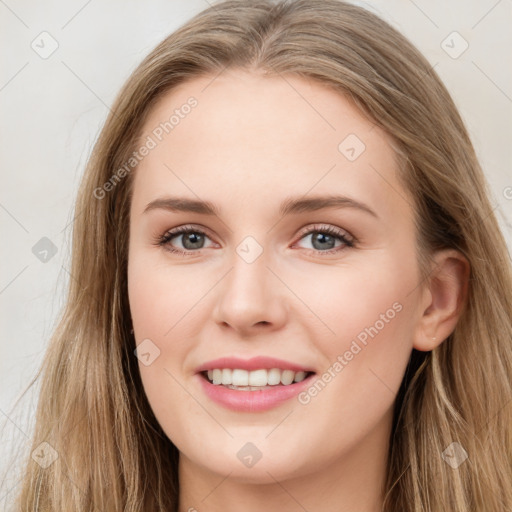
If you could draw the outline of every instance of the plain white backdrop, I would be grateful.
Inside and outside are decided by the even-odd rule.
[[[2,245],[0,272],[0,303],[2,334],[0,341],[0,461],[0,476],[6,471],[8,476],[0,490],[0,510],[6,509],[17,489],[18,482],[7,469],[6,458],[16,446],[27,446],[37,397],[37,385],[13,411],[15,401],[34,375],[40,363],[64,301],[67,282],[73,277],[68,274],[74,202],[77,186],[92,147],[117,92],[136,66],[159,41],[208,5],[206,0],[154,0],[146,1],[52,0],[42,3],[25,0],[0,0],[0,44],[2,59],[0,79],[0,157],[1,161],[0,218]],[[512,0],[370,0],[356,2],[379,14],[408,37],[424,54],[446,84],[465,121],[484,169],[493,194],[492,203],[508,244],[512,249],[512,55]]]

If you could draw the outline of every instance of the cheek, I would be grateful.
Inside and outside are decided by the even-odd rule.
[[[130,307],[135,330],[140,336],[149,337],[153,336],[158,339],[162,339],[171,335],[175,325],[183,326],[187,323],[179,320],[185,317],[193,305],[197,303],[204,292],[200,283],[205,281],[198,279],[191,279],[191,275],[178,266],[173,267],[157,262],[149,255],[144,256],[141,250],[141,254],[134,253],[130,258],[128,268],[128,289]]]
[[[208,319],[205,307],[206,301],[202,299],[218,278],[216,274],[209,271],[201,272],[176,265],[172,266],[161,258],[143,251],[134,250],[129,259],[128,270],[128,293],[135,338],[138,346],[144,342],[151,352],[157,354],[153,362],[146,366],[140,360],[139,365],[144,386],[153,405],[157,403],[163,394],[180,396],[180,387],[176,380],[182,381],[183,368],[187,356],[197,343],[201,328]]]
[[[324,340],[323,352],[333,356],[346,347],[347,342],[357,338],[364,343],[365,339],[394,339],[404,318],[409,315],[405,311],[412,307],[413,296],[411,292],[417,284],[414,266],[408,267],[391,257],[379,258],[375,257],[369,264],[362,266],[319,267],[313,270],[297,269],[283,277],[285,281],[294,283],[293,290],[305,305],[304,312],[310,312],[309,319],[302,324],[307,329],[311,329],[311,339]]]
[[[321,272],[302,281],[295,291],[320,318],[321,322],[314,318],[302,324],[305,330],[309,330],[309,338],[315,341],[316,348],[324,355],[324,382],[318,385],[325,400],[323,406],[328,407],[328,403],[340,396],[346,396],[342,409],[347,413],[360,408],[361,404],[374,404],[378,402],[384,407],[391,404],[400,385],[412,348],[412,337],[416,315],[415,306],[417,298],[413,291],[418,283],[414,264],[406,265],[397,258],[384,259],[364,269],[340,268],[338,272]],[[304,402],[311,397],[305,396]]]
[[[199,412],[183,386],[183,381],[180,371],[188,345],[187,337],[183,330],[184,322],[178,322],[186,313],[186,301],[183,297],[191,293],[178,282],[174,282],[169,276],[163,280],[164,269],[154,265],[149,257],[139,257],[138,253],[130,256],[128,268],[128,295],[139,359],[139,369],[145,394],[158,422],[171,440],[186,438],[186,426],[198,416]],[[147,359],[143,354],[149,354]]]

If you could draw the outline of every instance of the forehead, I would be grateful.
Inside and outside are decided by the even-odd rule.
[[[233,200],[234,190],[242,206],[258,200],[268,204],[285,196],[310,193],[318,194],[338,192],[357,197],[373,204],[385,214],[403,214],[408,205],[403,199],[406,195],[397,180],[397,158],[392,146],[392,139],[377,125],[361,113],[346,96],[316,81],[291,75],[268,77],[240,70],[226,70],[217,76],[202,76],[182,84],[165,94],[153,108],[143,126],[141,141],[152,139],[154,146],[137,168],[135,186],[148,200],[163,193],[162,187],[169,187],[168,191],[208,199],[215,196],[220,202]]]

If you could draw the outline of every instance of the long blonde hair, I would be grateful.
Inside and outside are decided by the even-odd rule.
[[[455,248],[463,253],[471,265],[467,304],[453,333],[432,352],[413,352],[396,401],[383,512],[502,512],[512,509],[512,319],[512,274],[507,247],[491,206],[489,190],[465,127],[450,96],[430,64],[402,35],[374,14],[358,6],[335,0],[300,0],[294,1],[228,0],[205,9],[159,44],[131,75],[117,97],[88,162],[76,203],[68,299],[36,379],[42,378],[32,449],[46,441],[60,456],[45,469],[28,457],[16,511],[178,511],[179,486],[177,469],[178,451],[157,423],[144,394],[134,350],[127,290],[127,261],[129,213],[133,172],[119,173],[135,149],[142,125],[155,101],[172,88],[197,76],[220,74],[227,66],[257,69],[270,75],[292,74],[313,79],[348,96],[396,141],[401,162],[399,178],[414,198],[419,263],[426,281],[432,254],[440,248]],[[469,457],[455,469],[444,461],[443,451],[456,441]],[[100,196],[95,191],[120,174],[113,188]]]

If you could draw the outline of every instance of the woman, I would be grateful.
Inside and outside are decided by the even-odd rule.
[[[19,500],[19,510],[148,510],[311,510],[501,512],[512,508],[511,368],[512,364],[511,270],[506,247],[488,198],[487,186],[462,120],[438,76],[413,46],[385,22],[363,9],[337,0],[225,1],[205,10],[162,42],[138,67],[120,92],[88,163],[77,201],[70,286],[66,309],[46,355],[32,451]]]

